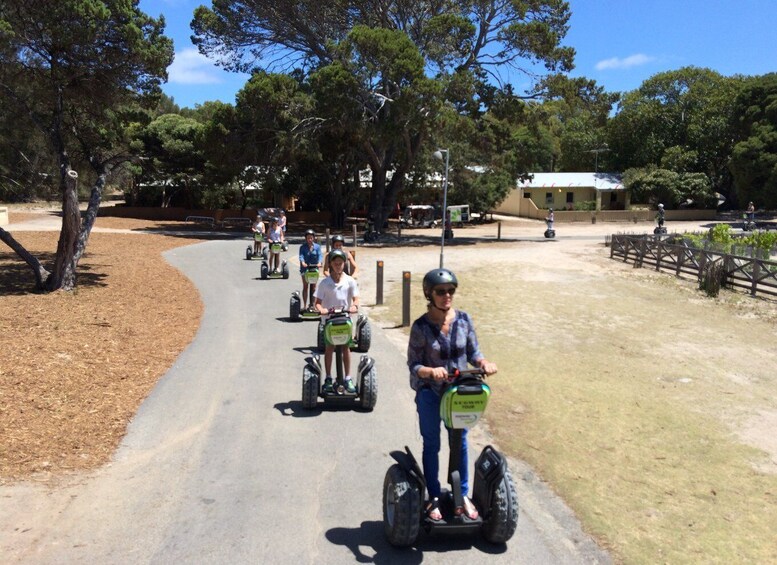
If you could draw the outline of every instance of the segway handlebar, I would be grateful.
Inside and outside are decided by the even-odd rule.
[[[478,376],[485,378],[487,375],[484,369],[482,368],[463,369],[463,371],[457,368],[448,373],[447,381],[452,382],[459,378],[463,376],[473,375]]]
[[[335,315],[341,315],[357,313],[359,308],[352,306],[348,308],[329,308],[328,313],[330,316]]]

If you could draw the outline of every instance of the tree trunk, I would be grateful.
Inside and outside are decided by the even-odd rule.
[[[77,194],[77,173],[70,168],[66,155],[61,155],[62,169],[63,170],[61,184],[63,195],[63,213],[62,224],[53,274],[47,280],[46,289],[51,291],[60,289],[71,290],[75,287],[75,262],[76,244],[81,222]]]
[[[86,247],[88,240],[99,210],[99,206],[101,202],[102,192],[105,186],[106,178],[110,171],[102,167],[98,171],[98,176],[90,194],[90,198],[78,237],[74,259],[74,268],[77,267]]]
[[[4,242],[24,260],[31,268],[35,277],[36,283],[36,290],[43,291],[46,287],[46,282],[50,274],[41,264],[39,260],[28,252],[10,233],[0,227],[0,241]]]

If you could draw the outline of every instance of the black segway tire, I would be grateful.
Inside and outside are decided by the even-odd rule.
[[[268,277],[269,273],[269,268],[267,263],[263,261],[260,268],[260,278],[265,281]]]
[[[416,481],[411,479],[400,465],[394,464],[388,470],[384,479],[383,498],[383,516],[384,534],[391,545],[397,547],[409,547],[415,543],[419,535],[421,522],[422,493]]]
[[[300,319],[301,307],[301,303],[299,297],[293,295],[290,300],[290,319],[293,321],[297,321]]]
[[[281,270],[283,279],[288,279],[289,277],[289,270],[288,263],[284,262]]]
[[[378,389],[376,368],[373,366],[366,375],[362,377],[359,390],[359,397],[360,407],[365,410],[372,411],[377,403]]]
[[[510,470],[506,467],[503,477],[496,486],[491,499],[491,506],[488,510],[487,518],[481,529],[484,538],[489,542],[495,544],[504,544],[513,536],[516,530],[518,519],[518,499],[515,485]]]
[[[320,389],[320,375],[311,369],[307,364],[303,370],[302,383],[302,405],[304,409],[313,409],[316,407]]]
[[[371,343],[371,329],[369,321],[365,320],[363,324],[359,328],[357,338],[358,347],[358,351],[365,353],[369,351]]]
[[[324,321],[320,319],[317,329],[317,350],[324,351],[326,346],[325,342],[324,331]]]
[[[246,249],[245,259],[250,261],[252,259],[253,251],[252,253],[252,249],[249,245]]]
[[[261,251],[261,255],[264,260],[267,260],[269,256],[269,246],[265,246]]]

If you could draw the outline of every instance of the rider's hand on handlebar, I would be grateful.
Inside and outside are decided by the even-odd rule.
[[[335,309],[334,307],[330,307],[327,314],[332,315],[335,313]]]
[[[446,368],[442,367],[433,367],[431,371],[430,379],[437,381],[444,380],[448,378],[448,372]]]
[[[484,360],[480,363],[480,368],[484,371],[486,375],[492,375],[497,373],[497,367],[495,363]]]

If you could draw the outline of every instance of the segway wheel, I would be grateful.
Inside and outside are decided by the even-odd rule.
[[[268,277],[269,273],[269,268],[267,263],[266,262],[262,262],[260,270],[260,278],[265,281]]]
[[[374,364],[367,374],[362,377],[359,389],[359,399],[361,408],[368,411],[372,411],[376,405],[378,393],[377,376],[376,370]]]
[[[288,263],[284,262],[281,269],[282,273],[282,278],[284,279],[288,279],[289,277],[289,270]]]
[[[302,383],[302,405],[304,409],[313,409],[316,407],[320,389],[320,375],[311,369],[307,364],[303,370]]]
[[[300,300],[298,296],[295,295],[290,298],[290,318],[293,322],[299,320],[301,311],[301,305]]]
[[[371,342],[371,327],[368,320],[365,320],[364,323],[359,326],[357,337],[358,349],[361,352],[368,352],[370,348]]]
[[[266,260],[268,259],[269,255],[269,246],[266,246],[262,249],[261,254],[262,258]]]
[[[396,547],[407,547],[413,545],[418,538],[421,522],[422,493],[416,481],[411,479],[400,465],[394,464],[388,470],[384,479],[383,498],[383,515],[384,533],[389,543]]]
[[[251,260],[253,254],[251,246],[246,247],[245,258],[247,260]]]
[[[326,346],[325,342],[324,331],[324,321],[320,319],[317,329],[317,350],[324,351]]]
[[[489,542],[495,544],[504,544],[514,535],[517,526],[518,516],[518,499],[515,485],[510,470],[506,468],[501,481],[495,486],[488,514],[488,518],[484,523],[481,529],[484,538]]]

